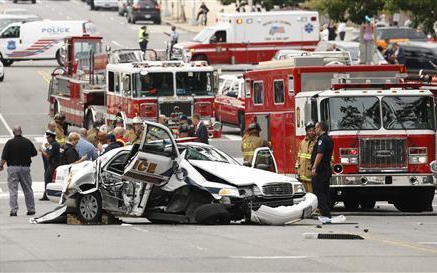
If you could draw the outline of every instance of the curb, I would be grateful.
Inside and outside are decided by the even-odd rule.
[[[174,23],[165,19],[162,19],[162,23],[169,26],[175,26],[180,29],[184,31],[189,32],[196,34],[198,32],[192,29],[188,26],[184,26],[184,25],[178,23]]]

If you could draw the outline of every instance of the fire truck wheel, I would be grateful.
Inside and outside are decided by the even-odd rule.
[[[431,188],[427,189],[427,188],[419,190],[415,192],[404,195],[399,199],[393,202],[394,206],[401,212],[415,212],[428,211],[432,211],[432,202],[434,197],[435,189],[431,187]]]
[[[348,211],[356,211],[358,209],[359,205],[360,204],[358,198],[357,200],[356,196],[346,196],[344,201],[343,199],[343,201],[345,208]]]
[[[61,53],[60,55],[60,51],[59,49],[56,53],[56,59],[59,65],[59,66],[63,67],[64,65],[63,61],[62,60]]]
[[[360,203],[361,208],[363,209],[370,210],[368,209],[373,209],[375,207],[376,201],[374,200],[361,200]]]

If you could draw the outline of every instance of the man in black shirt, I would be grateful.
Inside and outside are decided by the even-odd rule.
[[[192,120],[194,127],[194,136],[198,138],[198,142],[209,144],[209,141],[208,130],[206,126],[200,119],[200,115],[196,113],[196,114],[193,115]]]
[[[20,184],[24,194],[27,210],[27,215],[35,215],[35,208],[34,197],[32,187],[32,179],[30,173],[31,157],[37,156],[37,152],[31,141],[22,136],[22,131],[20,126],[13,127],[14,138],[7,141],[3,150],[0,163],[0,171],[4,170],[4,164],[7,163],[8,169],[8,185],[10,197],[10,216],[17,216],[18,206],[17,198],[18,192],[18,184]]]
[[[321,215],[327,217],[331,218],[331,213],[330,188],[329,190],[331,176],[332,172],[331,167],[331,160],[333,149],[333,142],[330,136],[327,134],[328,128],[327,124],[323,122],[318,122],[315,128],[318,138],[314,147],[311,158],[312,170],[312,179],[313,193],[317,196],[318,200],[318,205]]]
[[[46,131],[46,136],[48,143],[44,144],[46,145],[46,150],[42,150],[40,147],[40,151],[47,160],[48,164],[47,169],[45,173],[44,179],[45,181],[45,187],[46,189],[48,183],[52,182],[52,177],[54,172],[59,165],[60,161],[60,146],[58,142],[56,140],[56,134],[50,131]],[[38,200],[42,201],[49,200],[47,196],[45,190],[43,197]]]

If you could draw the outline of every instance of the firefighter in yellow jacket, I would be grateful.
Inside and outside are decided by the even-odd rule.
[[[315,128],[314,124],[309,124],[305,127],[306,133],[306,137],[301,141],[299,145],[299,149],[296,162],[296,171],[298,175],[299,180],[301,181],[305,188],[307,192],[313,192],[311,181],[311,157],[312,151],[316,141],[316,137]]]
[[[263,139],[259,136],[259,132],[261,131],[260,125],[257,123],[253,123],[248,126],[247,133],[248,134],[244,136],[242,141],[241,148],[243,153],[243,157],[245,165],[247,165],[252,162],[252,159],[254,155],[254,150],[255,152],[256,148],[263,147],[269,147],[269,149],[271,145],[270,145],[269,141]]]

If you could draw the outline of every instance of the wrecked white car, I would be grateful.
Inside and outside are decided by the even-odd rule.
[[[310,216],[317,206],[317,199],[312,193],[306,193],[301,183],[293,178],[275,173],[276,167],[271,151],[267,148],[262,148],[256,151],[252,164],[255,168],[242,166],[234,159],[218,149],[201,143],[176,143],[168,128],[157,123],[145,122],[142,144],[138,146],[119,148],[104,154],[95,161],[68,166],[62,166],[57,169],[56,181],[47,185],[47,194],[52,201],[59,201],[60,206],[53,212],[31,220],[36,223],[44,222],[68,209],[75,210],[79,219],[85,223],[97,223],[101,220],[102,212],[124,217],[144,217],[154,223],[178,223],[227,224],[231,222],[244,220],[264,224],[282,224]],[[256,167],[271,170],[271,171],[256,169]]]

